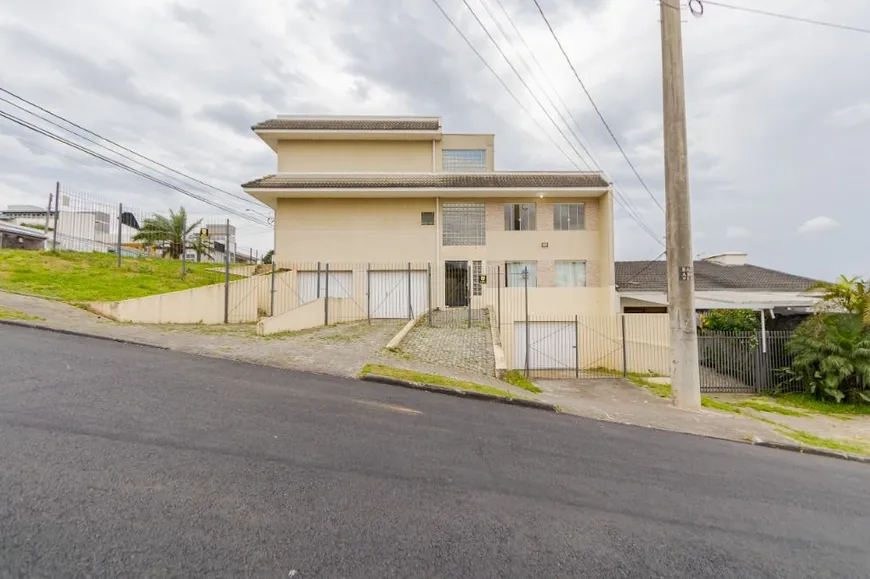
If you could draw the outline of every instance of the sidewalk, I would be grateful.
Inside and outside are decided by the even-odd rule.
[[[775,431],[774,426],[740,415],[703,409],[696,412],[675,408],[670,402],[619,378],[577,380],[545,380],[534,382],[545,391],[540,396],[541,400],[555,404],[564,412],[580,416],[652,428],[746,442],[759,440],[785,443],[791,440]]]
[[[744,410],[739,414],[706,409],[695,412],[676,409],[670,402],[619,378],[584,380],[548,380],[535,382],[545,391],[538,396],[478,373],[410,359],[406,356],[386,352],[382,349],[404,324],[405,320],[344,324],[278,337],[258,337],[252,324],[228,326],[154,326],[117,323],[61,302],[0,292],[0,307],[18,311],[41,319],[27,320],[27,324],[146,344],[183,352],[309,372],[355,377],[366,364],[375,363],[475,382],[556,405],[562,412],[595,419],[743,442],[795,444],[795,439],[782,434],[783,427],[805,432],[817,437],[870,444],[870,417],[855,417],[849,420],[826,416],[789,417]]]

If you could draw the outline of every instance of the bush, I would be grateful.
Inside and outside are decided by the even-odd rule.
[[[760,330],[759,312],[747,309],[725,310],[719,309],[708,311],[702,315],[701,324],[701,329],[712,331],[737,332],[754,332]]]
[[[864,324],[858,314],[818,314],[801,324],[795,331],[786,348],[794,358],[788,373],[805,384],[808,391],[819,399],[829,397],[839,402],[846,400],[850,402],[870,401],[867,388],[870,383],[870,327]]]

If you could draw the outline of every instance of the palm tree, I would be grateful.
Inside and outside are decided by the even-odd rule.
[[[197,236],[190,235],[201,223],[201,219],[187,226],[187,215],[185,210],[182,206],[177,213],[170,209],[168,218],[162,215],[158,215],[152,218],[145,219],[138,233],[134,236],[133,241],[142,241],[145,246],[154,247],[160,251],[162,256],[177,259],[182,255],[187,248],[193,249],[199,254],[210,255],[210,250],[207,244]]]
[[[823,303],[828,307],[832,306],[842,312],[861,316],[865,324],[870,324],[870,283],[866,280],[857,276],[849,278],[842,274],[835,282],[820,282],[811,287],[808,291],[820,291]]]

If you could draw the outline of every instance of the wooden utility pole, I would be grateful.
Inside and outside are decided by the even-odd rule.
[[[671,361],[671,377],[673,401],[676,406],[688,409],[699,409],[701,403],[697,334],[694,298],[694,280],[688,172],[686,116],[682,52],[680,0],[660,0],[662,46],[666,211],[666,239]]]

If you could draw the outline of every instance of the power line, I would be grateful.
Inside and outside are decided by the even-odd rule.
[[[564,109],[576,127],[579,134],[588,140],[583,132],[579,122],[573,115],[570,108],[565,101],[536,56],[534,52],[525,40],[524,36],[505,7],[501,0],[496,0],[497,4],[521,42],[524,47],[531,57],[547,84],[549,89],[553,91]],[[587,151],[594,165],[600,170],[602,169],[588,149]]]
[[[591,162],[601,172],[601,168],[594,159],[592,154],[585,144],[583,139],[575,132],[571,125],[557,106],[549,94],[541,85],[535,77],[534,71],[523,55],[521,51],[516,48],[512,40],[503,27],[489,6],[487,0],[479,0],[490,19],[494,22],[499,31],[514,51],[519,58],[521,62],[532,76],[532,80],[542,92],[547,101],[558,116],[564,125],[575,139]],[[579,129],[579,124],[576,123]]]
[[[76,149],[103,161],[168,188],[172,189],[192,198],[251,222],[262,226],[269,227],[267,223],[258,220],[242,212],[220,204],[207,198],[202,197],[175,185],[157,178],[114,159],[105,156],[79,144],[64,138],[58,135],[4,111],[0,111],[0,116],[30,130]]]
[[[692,13],[697,16],[702,16],[704,13],[704,7],[708,4],[712,6],[783,19],[832,28],[837,29],[870,34],[870,29],[822,21],[785,14],[772,12],[751,8],[733,5],[711,0],[691,0],[689,3],[689,8]]]
[[[448,22],[456,31],[483,64],[495,77],[513,99],[542,132],[577,170],[581,170],[578,165],[543,127],[540,123],[498,74],[443,8],[437,0],[432,1]],[[614,188],[615,199],[626,211],[629,216],[637,223],[639,227],[655,241],[661,245],[663,244],[659,236],[648,227],[635,208],[633,212],[627,197],[622,200],[623,195],[618,189]]]
[[[610,126],[605,119],[580,76],[545,14],[538,0],[533,0],[541,16],[580,85],[593,107],[598,116],[610,135],[620,152],[639,181],[650,197],[660,210],[664,211],[664,207],[660,203],[639,173],[635,166],[626,153]]]
[[[131,157],[108,147],[96,140],[80,134],[73,130],[63,126],[43,116],[4,98],[0,97],[0,102],[4,102],[41,120],[49,124],[75,136],[95,145],[120,157],[128,160],[148,170],[154,171],[176,181],[182,182],[165,171],[159,169],[155,169]],[[266,220],[267,216],[253,211],[252,212]],[[198,191],[205,193],[202,189],[194,189]]]
[[[228,191],[218,188],[150,158],[115,142],[70,120],[24,98],[0,86],[0,91],[9,95],[47,114],[98,138],[151,163],[170,171],[187,179],[207,187],[215,191],[229,195],[247,203],[255,205],[261,209],[263,205],[246,197],[240,196]]]
[[[526,89],[559,133],[590,171],[591,167],[580,152],[553,118],[543,105],[540,100],[534,93],[523,77],[506,55],[498,43],[480,19],[467,0],[461,0],[498,51],[502,57]],[[581,147],[585,148],[581,142]]]
[[[501,0],[496,0],[496,2],[531,57],[550,88],[554,93],[573,122],[581,136],[585,137],[579,122],[574,116],[558,90],[550,79],[546,71],[525,39],[522,33],[505,7]],[[640,218],[639,212],[629,198],[621,192],[617,180],[613,178],[614,193],[618,201],[621,195],[625,203],[620,203],[630,215],[633,211]],[[583,145],[583,139],[575,133],[571,131],[588,155],[593,164],[599,171],[603,172],[602,167],[595,158],[590,149]],[[487,8],[486,0],[480,0],[487,12],[511,45],[511,41],[492,13]],[[533,68],[522,58],[521,52],[515,48],[522,61],[535,78]],[[660,239],[647,227],[647,232],[652,234],[660,245]],[[560,117],[571,130],[570,126],[565,117],[560,114]],[[548,96],[549,101],[558,114],[559,110]],[[544,91],[545,96],[549,95]],[[538,81],[538,86],[542,88]]]

